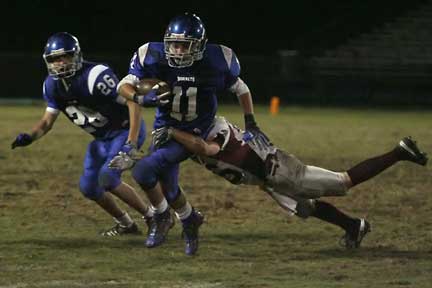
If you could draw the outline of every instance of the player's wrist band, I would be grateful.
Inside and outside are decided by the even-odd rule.
[[[245,114],[244,117],[245,122],[246,126],[256,126],[256,122],[253,114]]]

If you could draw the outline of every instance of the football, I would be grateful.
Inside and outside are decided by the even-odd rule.
[[[154,87],[158,89],[157,95],[158,94],[159,95],[171,91],[169,85],[165,82],[159,79],[155,78],[145,78],[140,80],[140,82],[136,85],[137,93],[141,95],[145,95],[146,94]],[[158,87],[154,86],[158,85]]]

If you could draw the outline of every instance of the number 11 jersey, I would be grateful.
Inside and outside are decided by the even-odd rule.
[[[202,59],[194,62],[191,66],[182,68],[170,67],[165,57],[164,46],[163,42],[150,42],[140,47],[131,59],[129,70],[129,75],[133,75],[138,80],[145,78],[157,78],[168,83],[172,91],[171,99],[169,104],[157,108],[154,125],[155,129],[164,126],[171,126],[176,128],[203,136],[207,133],[216,113],[217,107],[217,93],[231,88],[237,81],[240,73],[240,64],[234,52],[226,46],[213,44],[207,44],[204,54]]]

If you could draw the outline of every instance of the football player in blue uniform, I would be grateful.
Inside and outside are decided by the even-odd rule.
[[[137,104],[132,102],[127,104],[124,98],[119,96],[115,90],[119,80],[111,68],[105,65],[84,61],[78,39],[69,33],[62,32],[52,35],[48,40],[43,55],[49,73],[43,84],[43,96],[48,105],[42,118],[33,128],[30,133],[20,133],[12,144],[12,148],[29,145],[46,134],[52,127],[60,112],[64,113],[69,120],[95,138],[88,146],[84,161],[84,170],[79,183],[80,190],[86,198],[93,200],[115,219],[117,225],[101,234],[105,236],[112,236],[124,234],[136,234],[140,232],[136,224],[127,213],[118,206],[111,194],[115,195],[143,215],[148,222],[151,216],[151,212],[132,187],[121,181],[121,171],[107,168],[109,161],[120,151],[128,152],[130,156],[145,141],[145,127],[142,119],[137,117],[136,122],[141,123],[140,128],[133,137],[135,141],[128,140],[129,126],[129,118],[128,105],[134,109]]]
[[[128,75],[121,80],[118,86],[119,94],[127,99],[132,100],[144,107],[157,107],[154,125],[154,130],[168,125],[204,138],[214,118],[217,108],[217,93],[226,90],[236,94],[243,109],[246,129],[258,140],[263,136],[254,119],[252,98],[248,87],[240,77],[240,64],[234,52],[226,46],[207,43],[207,37],[205,28],[200,18],[193,14],[187,13],[173,18],[168,25],[164,37],[164,42],[153,42],[147,43],[138,48],[131,60]],[[189,157],[190,153],[180,144],[174,141],[170,141],[136,163],[133,172],[133,177],[149,195],[153,193],[159,193],[162,189],[168,203],[151,203],[160,208],[155,215],[154,227],[150,232],[146,243],[148,247],[154,247],[162,243],[168,230],[172,225],[167,207],[171,206],[182,223],[186,244],[185,254],[191,255],[195,253],[198,247],[198,229],[203,221],[203,216],[191,207],[178,187],[178,173],[179,163]],[[168,98],[159,96],[157,86],[145,95],[139,95],[135,87],[138,82],[145,78],[156,78],[164,81],[170,86],[172,93]]]

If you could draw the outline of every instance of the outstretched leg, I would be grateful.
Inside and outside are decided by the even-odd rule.
[[[392,151],[376,157],[368,159],[358,164],[346,172],[351,180],[351,183],[347,183],[349,187],[357,185],[372,178],[399,161],[408,161],[425,166],[427,163],[428,159],[425,153],[420,151],[415,141],[412,140],[411,137],[404,137]]]

